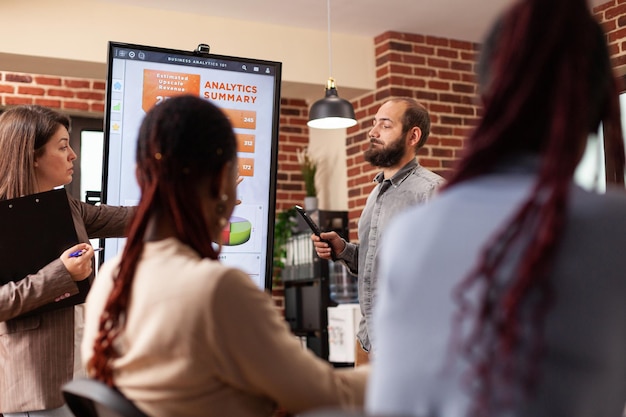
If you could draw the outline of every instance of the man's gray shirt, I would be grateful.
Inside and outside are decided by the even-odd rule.
[[[336,257],[345,263],[350,272],[358,276],[358,290],[359,302],[362,316],[357,335],[358,340],[366,351],[372,350],[370,342],[372,310],[375,301],[377,281],[377,267],[380,248],[378,244],[387,224],[399,213],[408,207],[428,201],[444,181],[442,177],[423,167],[415,159],[403,167],[390,179],[384,179],[382,171],[373,179],[377,184],[369,195],[364,209],[358,222],[358,232],[359,244],[347,243],[344,251]]]

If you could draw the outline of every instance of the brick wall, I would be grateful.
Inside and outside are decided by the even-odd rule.
[[[79,114],[87,116],[103,117],[105,93],[105,80],[82,79],[44,75],[7,72],[0,71],[0,103],[2,107],[26,104],[37,104],[57,109],[70,114]]]
[[[607,41],[608,43],[613,65],[622,76],[626,71],[622,68],[626,68],[626,0],[611,0],[603,4],[594,8],[593,12],[602,24],[607,34]]]
[[[363,153],[369,146],[367,136],[377,109],[386,99],[399,96],[413,97],[423,104],[429,111],[431,118],[431,134],[425,147],[421,149],[418,158],[422,165],[445,177],[450,170],[462,147],[464,139],[477,119],[479,110],[476,104],[476,87],[474,67],[478,46],[474,43],[420,35],[388,32],[375,38],[377,86],[375,91],[353,101],[359,123],[349,130],[346,147],[348,176],[348,197],[351,240],[357,240],[357,221],[373,186],[372,180],[377,171],[363,160]]]
[[[278,161],[276,207],[277,212],[291,208],[295,204],[301,204],[305,196],[304,184],[297,160],[297,152],[309,143],[309,133],[307,124],[308,118],[308,105],[304,100],[283,98],[281,104],[279,131],[279,138]]]
[[[306,123],[308,119],[308,105],[303,99],[282,98],[281,103],[279,127],[278,164],[276,187],[276,213],[291,208],[295,204],[299,204],[305,198],[304,184],[297,160],[297,151],[308,144],[308,127]],[[272,298],[277,307],[284,313],[284,287],[281,280],[273,279]]]

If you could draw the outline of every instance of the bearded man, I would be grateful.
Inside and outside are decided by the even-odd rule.
[[[427,110],[413,98],[393,98],[381,105],[376,114],[369,134],[370,146],[364,153],[365,160],[381,170],[375,177],[373,181],[376,185],[370,194],[358,223],[358,244],[347,242],[335,232],[322,233],[320,237],[312,235],[316,251],[320,258],[338,260],[344,263],[350,272],[358,277],[358,290],[361,318],[357,338],[355,357],[355,366],[368,362],[373,348],[372,310],[375,302],[377,279],[377,268],[381,236],[390,220],[403,210],[411,206],[424,203],[429,200],[444,181],[442,177],[421,166],[417,160],[418,150],[423,147],[430,133],[430,119]]]

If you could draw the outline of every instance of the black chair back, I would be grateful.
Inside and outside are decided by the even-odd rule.
[[[72,413],[77,417],[149,417],[135,406],[133,402],[124,396],[119,390],[112,388],[100,381],[88,378],[79,378],[69,382],[62,387],[62,392],[65,400]]]
[[[306,412],[299,414],[295,417],[409,417],[405,415],[398,415],[396,414],[392,415],[384,414],[386,415],[376,414],[369,414],[362,410],[360,411],[353,411],[345,410],[338,408],[329,408],[322,408],[316,409]]]

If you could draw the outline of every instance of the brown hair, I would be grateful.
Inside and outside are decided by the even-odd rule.
[[[430,134],[430,118],[427,109],[416,100],[408,97],[400,97],[387,100],[390,102],[400,102],[405,104],[406,106],[402,119],[403,135],[405,135],[411,128],[416,127],[420,128],[421,132],[421,136],[419,141],[415,147],[415,153],[417,154],[418,150],[424,146]]]
[[[110,362],[116,355],[113,343],[123,327],[123,318],[129,304],[134,274],[144,246],[144,237],[149,221],[156,211],[165,213],[172,219],[177,239],[191,247],[203,257],[217,259],[219,253],[212,244],[220,238],[210,235],[209,227],[202,208],[200,199],[196,197],[200,186],[213,198],[219,198],[219,174],[227,163],[237,160],[236,139],[229,120],[215,105],[197,97],[184,95],[171,98],[151,109],[142,122],[139,133],[136,156],[138,181],[142,193],[136,214],[131,224],[113,288],[100,319],[99,332],[94,344],[94,354],[88,365],[88,369],[93,377],[113,385],[113,377]]]
[[[477,283],[486,285],[475,326],[461,344],[472,363],[473,415],[488,416],[518,400],[513,381],[523,381],[523,395],[529,395],[538,376],[537,361],[542,349],[542,322],[553,301],[550,274],[554,255],[565,226],[564,221],[572,179],[589,132],[596,130],[602,120],[608,158],[616,167],[615,181],[623,183],[624,156],[617,90],[602,29],[590,14],[585,0],[521,0],[516,3],[495,26],[483,49],[479,78],[483,84],[484,114],[471,136],[464,154],[442,191],[491,171],[508,156],[529,153],[540,155],[541,164],[532,193],[511,219],[491,240],[483,250],[475,268],[458,286],[455,294],[459,309],[454,333],[458,338],[469,307],[463,296]],[[496,280],[507,261],[515,263],[516,267],[501,289]],[[530,335],[530,345],[522,345],[522,330],[525,337]]]
[[[3,156],[0,160],[0,200],[14,198],[35,193],[37,189],[34,162],[36,158],[42,155],[46,144],[61,126],[65,127],[69,132],[70,128],[70,121],[69,117],[46,107],[35,105],[25,105],[12,108],[0,114],[0,152]]]

